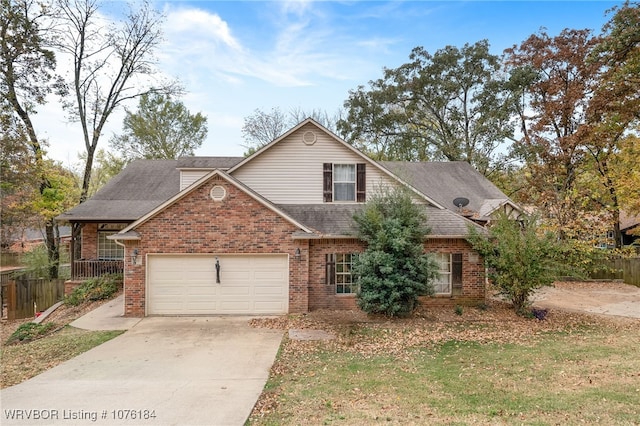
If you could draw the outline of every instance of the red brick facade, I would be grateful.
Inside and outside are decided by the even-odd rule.
[[[125,315],[137,317],[145,316],[146,254],[191,253],[242,254],[280,253],[289,255],[289,313],[300,313],[320,309],[356,309],[355,295],[336,295],[335,286],[326,284],[326,255],[332,253],[352,253],[364,251],[365,244],[356,239],[295,239],[294,234],[299,228],[221,177],[215,176],[134,229],[141,237],[140,241],[126,241],[124,285],[125,291]],[[429,252],[463,253],[463,289],[461,295],[423,299],[423,304],[472,304],[484,301],[484,281],[482,277],[482,262],[466,241],[459,239],[429,239],[425,244],[425,250]],[[83,256],[95,257],[98,230],[95,224],[86,224],[83,229]],[[221,201],[211,200],[210,191],[214,185],[221,185],[226,191],[226,197]],[[139,251],[135,264],[131,258],[134,248]],[[295,256],[298,248],[301,256]]]

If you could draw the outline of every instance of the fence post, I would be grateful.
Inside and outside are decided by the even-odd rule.
[[[16,318],[17,303],[16,290],[16,284],[15,280],[9,280],[6,285],[7,305],[7,312],[8,320],[15,320]]]

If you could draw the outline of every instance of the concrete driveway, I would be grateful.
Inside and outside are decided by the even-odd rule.
[[[2,410],[0,424],[5,425],[90,425],[243,425],[263,388],[282,339],[283,331],[252,328],[248,326],[248,318],[230,317],[152,317],[144,319],[122,335],[28,381],[1,391]]]

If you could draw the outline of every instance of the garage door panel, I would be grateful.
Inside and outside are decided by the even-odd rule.
[[[288,255],[212,255],[208,256],[188,255],[149,255],[148,262],[147,293],[147,313],[151,315],[196,315],[219,314],[280,314],[288,312]],[[220,273],[221,283],[215,283],[216,275],[215,266],[216,256],[220,264]]]
[[[220,288],[220,295],[222,296],[245,295],[245,296],[250,294],[251,290],[249,286],[223,286],[221,287]]]

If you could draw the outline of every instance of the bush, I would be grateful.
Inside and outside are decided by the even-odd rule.
[[[539,236],[534,218],[524,217],[519,220],[513,220],[503,213],[490,227],[487,235],[483,235],[473,227],[469,228],[469,241],[474,249],[484,257],[489,273],[489,280],[499,289],[500,293],[511,301],[517,313],[525,316],[529,314],[529,297],[534,290],[542,286],[549,285],[562,273],[567,273],[567,268],[560,265],[558,261],[561,247],[550,232]]]
[[[52,323],[44,323],[38,324],[31,322],[20,325],[16,331],[12,333],[12,334],[7,341],[7,344],[15,343],[16,342],[29,341],[34,339],[45,334],[56,326]]]
[[[433,294],[432,282],[438,274],[438,266],[430,256],[424,253],[424,239],[430,230],[425,226],[426,218],[419,205],[414,204],[410,195],[400,190],[396,190],[374,196],[362,211],[354,216],[358,229],[358,237],[367,243],[367,249],[356,258],[353,267],[353,272],[357,279],[360,287],[357,297],[358,306],[364,311],[371,314],[382,314],[390,317],[410,315],[417,307],[419,295]]]
[[[71,294],[65,297],[65,304],[76,306],[86,302],[100,300],[108,299],[114,296],[118,290],[118,285],[122,280],[122,276],[118,274],[108,274],[99,277],[90,279],[84,282],[73,290]]]

